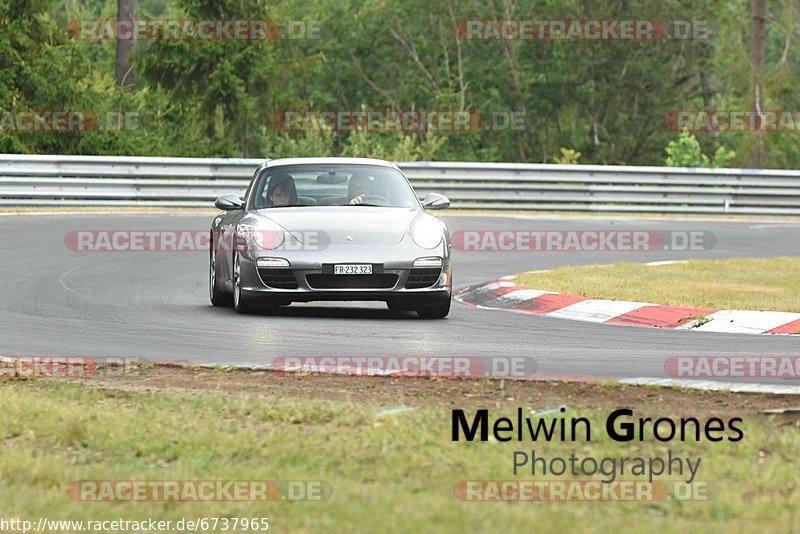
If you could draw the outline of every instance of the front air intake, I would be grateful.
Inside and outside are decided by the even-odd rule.
[[[416,268],[411,270],[405,285],[406,289],[418,289],[430,287],[437,282],[441,273],[441,268]]]

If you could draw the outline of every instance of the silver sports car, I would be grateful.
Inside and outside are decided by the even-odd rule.
[[[452,289],[451,243],[446,224],[424,211],[447,208],[450,201],[442,195],[429,194],[421,204],[409,183],[396,165],[382,160],[353,158],[300,158],[269,160],[257,169],[243,199],[236,195],[223,195],[214,204],[224,212],[215,217],[211,230],[209,285],[211,302],[216,306],[232,304],[239,313],[264,310],[297,302],[324,300],[386,301],[391,310],[416,310],[421,318],[442,318],[449,314]]]

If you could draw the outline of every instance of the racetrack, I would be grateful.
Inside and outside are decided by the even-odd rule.
[[[113,215],[12,215],[0,217],[0,289],[0,334],[3,356],[83,356],[101,358],[138,358],[238,365],[264,365],[279,356],[524,356],[535,360],[539,374],[609,377],[664,377],[664,361],[671,356],[701,355],[798,356],[800,339],[793,336],[765,336],[672,331],[597,324],[471,308],[455,302],[447,320],[420,320],[412,313],[392,317],[384,303],[298,303],[269,316],[241,316],[228,309],[212,308],[207,297],[207,252],[72,252],[64,244],[65,233],[74,230],[208,230],[212,215],[119,214]],[[716,235],[714,249],[694,252],[601,253],[551,252],[454,252],[454,279],[456,289],[518,272],[569,265],[626,261],[644,262],[698,258],[800,256],[800,223],[762,222],[678,221],[645,219],[443,216],[452,232],[469,229],[568,230],[628,229],[659,231],[706,231]]]

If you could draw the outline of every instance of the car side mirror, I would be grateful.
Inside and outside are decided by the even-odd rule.
[[[216,200],[214,204],[216,208],[221,210],[226,211],[238,210],[243,209],[243,201],[238,195],[234,194],[228,194],[221,196]]]
[[[443,195],[435,193],[429,193],[425,198],[422,204],[423,208],[433,210],[441,210],[449,207],[450,203],[449,199]]]

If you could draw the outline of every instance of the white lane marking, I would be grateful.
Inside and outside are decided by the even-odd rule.
[[[677,264],[684,264],[688,263],[688,260],[668,260],[664,261],[656,261],[643,264],[646,266],[657,266]]]
[[[622,379],[617,382],[630,385],[639,385],[669,387],[675,387],[713,391],[728,391],[736,393],[762,393],[785,394],[797,395],[800,394],[800,386],[794,385],[750,383],[743,383],[712,381],[694,380],[665,378],[635,377],[637,378]]]
[[[635,213],[630,215],[614,213],[611,217],[605,213],[560,212],[559,214],[546,213],[536,214],[506,214],[500,213],[464,214],[448,213],[447,216],[469,216],[504,217],[511,218],[560,221],[564,219],[609,222],[618,222],[623,223],[633,221],[641,221],[646,222],[655,221],[674,222],[672,221],[694,222],[739,223],[755,223],[774,220],[778,225],[785,221],[790,223],[797,221],[797,216],[770,215],[739,215],[727,216],[721,215],[709,217],[700,215],[696,216],[672,214],[644,216]]]
[[[800,227],[800,224],[782,223],[777,223],[773,224],[760,224],[752,225],[748,226],[748,229],[782,229],[796,227]]]
[[[575,303],[555,311],[546,314],[547,316],[568,319],[601,323],[644,306],[649,306],[653,304],[637,302],[619,301],[598,299],[596,300],[587,300]]]
[[[91,297],[83,294],[73,289],[66,284],[64,280],[67,276],[79,269],[84,267],[84,265],[79,265],[65,272],[60,276],[58,281],[60,286],[67,291],[76,295],[82,298],[91,300]]]
[[[707,316],[708,322],[693,328],[691,322],[681,326],[675,330],[693,330],[710,332],[733,333],[761,334],[795,320],[800,319],[800,313],[762,311],[730,310],[721,310]]]

